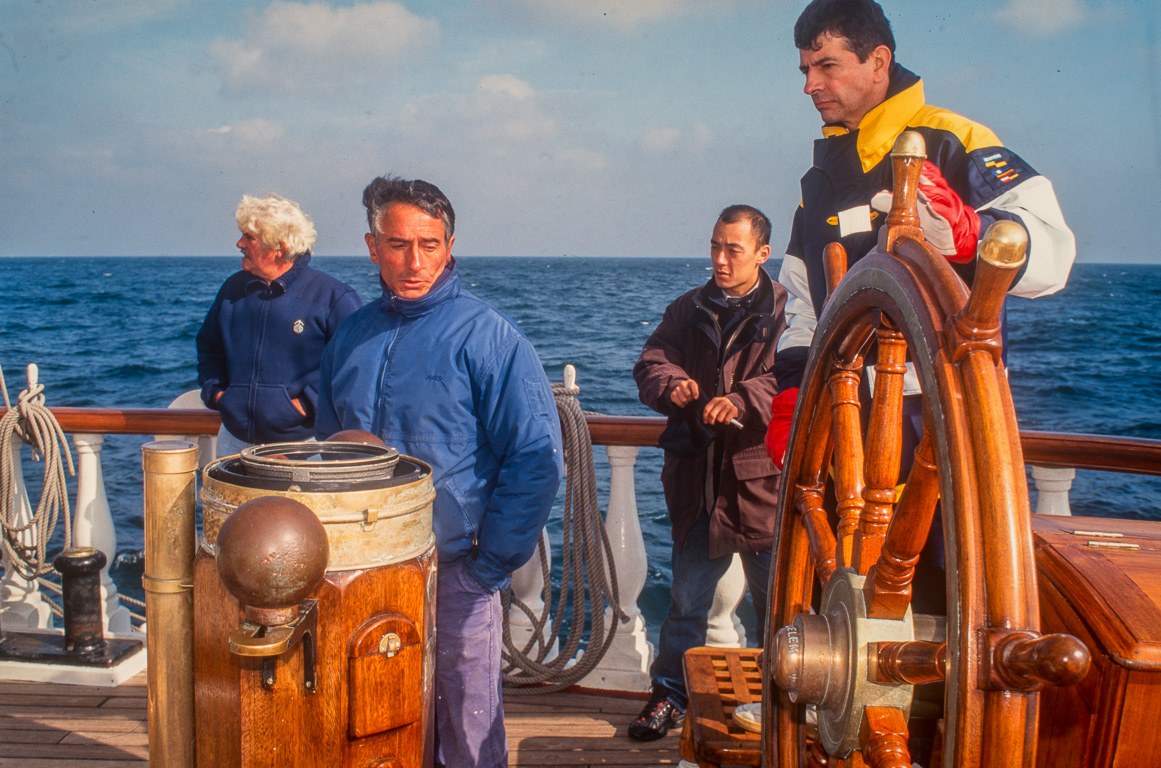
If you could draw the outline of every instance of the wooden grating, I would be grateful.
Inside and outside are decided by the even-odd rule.
[[[683,733],[685,752],[705,765],[731,765],[760,766],[760,735],[743,730],[734,723],[731,713],[740,704],[761,701],[762,678],[758,661],[760,649],[707,648],[690,649],[684,659],[689,699],[687,714],[687,727]]]

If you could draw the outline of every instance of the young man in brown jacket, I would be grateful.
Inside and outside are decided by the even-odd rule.
[[[672,581],[669,613],[661,628],[658,653],[650,669],[653,693],[647,705],[629,728],[629,737],[644,741],[659,739],[682,720],[687,698],[682,661],[685,650],[705,644],[708,619],[717,583],[730,565],[733,553],[741,553],[749,590],[758,618],[758,644],[762,639],[779,475],[763,444],[777,383],[772,373],[777,342],[786,325],[784,314],[786,291],[760,268],[769,256],[770,221],[761,211],[747,205],[732,205],[720,213],[711,241],[712,280],[676,299],[666,310],[662,321],[645,344],[633,371],[642,403],[669,417],[661,442],[666,453],[661,478],[672,527]]]

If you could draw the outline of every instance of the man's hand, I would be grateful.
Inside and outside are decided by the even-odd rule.
[[[700,392],[697,382],[691,379],[687,379],[678,383],[672,392],[670,397],[672,402],[679,407],[683,408],[698,399]]]
[[[718,397],[709,401],[703,411],[703,420],[707,425],[726,424],[737,418],[740,412],[736,405],[727,397]]]
[[[918,192],[918,213],[926,240],[950,261],[958,263],[967,263],[975,258],[980,226],[979,216],[973,209],[965,205],[957,193],[951,189],[938,167],[930,161],[925,161],[921,173]],[[893,197],[892,192],[884,190],[875,195],[870,203],[873,209],[889,213]]]
[[[788,388],[775,396],[772,403],[772,415],[768,428],[765,440],[768,454],[778,469],[782,469],[792,423],[793,416],[799,388]]]

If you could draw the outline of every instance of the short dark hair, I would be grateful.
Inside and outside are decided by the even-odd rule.
[[[746,219],[749,223],[759,248],[769,244],[772,228],[769,218],[757,208],[742,204],[735,204],[727,207],[720,213],[718,220],[727,224],[733,224]]]
[[[846,39],[848,47],[863,63],[875,49],[881,45],[886,46],[894,56],[895,42],[890,24],[879,4],[873,0],[813,0],[803,11],[794,26],[794,44],[800,50],[815,49],[818,39],[825,34]]]
[[[455,217],[454,209],[446,196],[439,188],[430,183],[419,179],[407,180],[395,176],[386,175],[375,178],[363,191],[363,203],[366,209],[369,229],[373,235],[378,235],[378,221],[385,208],[394,203],[402,203],[414,206],[433,218],[441,218],[445,231],[445,242],[449,241],[454,233]]]

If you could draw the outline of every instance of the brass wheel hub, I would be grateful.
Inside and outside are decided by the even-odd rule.
[[[862,589],[865,578],[848,569],[838,569],[831,577],[823,594],[821,612],[817,614],[799,614],[791,624],[780,629],[773,640],[773,682],[788,694],[792,702],[817,707],[819,736],[828,754],[843,758],[859,746],[859,732],[865,706],[885,706],[901,708],[907,717],[911,708],[913,686],[878,683],[868,679],[869,655],[880,642],[908,641],[917,639],[910,607],[902,620],[868,619]]]

